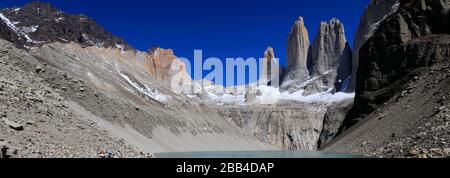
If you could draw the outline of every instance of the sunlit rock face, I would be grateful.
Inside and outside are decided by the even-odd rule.
[[[288,101],[283,101],[273,105],[255,105],[247,106],[225,105],[216,108],[222,117],[228,118],[240,127],[251,132],[261,141],[276,146],[285,150],[293,150],[310,151],[318,149],[318,141],[322,130],[324,117],[327,107],[321,104],[308,104],[300,102]]]
[[[308,31],[306,27],[304,22],[303,17],[299,17],[296,21],[290,33],[288,38],[287,61],[288,69],[288,73],[285,80],[295,80],[306,81],[309,76],[309,72],[307,66],[307,60],[308,60],[310,44]]]
[[[344,26],[339,20],[335,18],[327,22],[321,22],[319,32],[310,46],[308,33],[304,23],[303,18],[299,18],[296,22],[289,36],[288,47],[288,71],[282,82],[281,89],[288,92],[293,93],[300,91],[304,91],[304,95],[309,95],[320,92],[330,92],[339,91],[347,87],[351,70],[351,50],[345,36],[345,31]]]
[[[334,83],[336,83],[336,90],[339,91],[342,85],[347,78],[350,74],[351,70],[351,51],[349,45],[345,36],[345,32],[344,25],[337,19],[335,18],[327,22],[321,22],[318,34],[316,36],[312,46],[312,63],[311,72],[312,76],[318,76],[327,75],[322,87],[329,89],[334,87]]]
[[[177,79],[181,82],[189,82],[190,77],[186,69],[185,63],[177,58],[174,53],[172,49],[164,49],[159,47],[151,49],[147,52],[148,56],[141,62],[149,74],[156,78],[157,80],[161,81],[165,84],[170,85],[175,78],[173,77],[178,74],[183,75],[183,78]]]

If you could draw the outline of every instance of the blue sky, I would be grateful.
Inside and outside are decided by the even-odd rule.
[[[157,46],[174,49],[177,56],[193,59],[193,49],[202,49],[204,58],[211,57],[217,57],[221,59],[228,57],[262,57],[264,50],[269,46],[273,47],[276,55],[284,66],[286,57],[287,37],[295,20],[299,15],[304,17],[312,40],[317,32],[320,22],[336,17],[344,23],[348,40],[353,44],[353,36],[365,7],[370,0],[213,0],[137,0],[117,1],[95,0],[91,1],[85,0],[41,0],[44,2],[48,2],[68,13],[85,14],[93,18],[108,30],[119,36],[124,38],[132,45],[140,50],[145,50]],[[21,0],[1,0],[0,8],[7,7],[20,6],[31,1]]]

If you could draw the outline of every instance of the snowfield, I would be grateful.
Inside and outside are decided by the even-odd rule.
[[[289,101],[290,100],[308,103],[316,103],[329,104],[341,101],[347,99],[355,97],[355,93],[346,93],[342,92],[332,93],[331,90],[325,92],[317,93],[306,96],[304,96],[304,90],[300,90],[296,92],[292,93],[286,92],[281,92],[279,88],[268,86],[258,86],[256,90],[259,90],[261,95],[256,97],[256,102],[262,104],[274,104],[281,100]],[[207,92],[207,96],[209,100],[217,102],[221,104],[233,104],[246,105],[245,99],[245,95],[241,94],[237,95],[227,93],[222,95],[216,94],[211,91]]]

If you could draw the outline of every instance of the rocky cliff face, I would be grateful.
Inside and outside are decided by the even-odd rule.
[[[318,34],[316,36],[312,46],[312,61],[311,72],[312,76],[319,76],[331,73],[328,78],[329,82],[325,82],[332,85],[325,86],[325,88],[333,88],[335,80],[337,84],[335,89],[339,91],[344,80],[346,80],[350,74],[351,70],[351,50],[345,36],[345,32],[344,25],[337,19],[333,19],[328,22],[321,22]]]
[[[180,61],[175,55],[172,49],[154,48],[147,52],[148,56],[141,62],[149,74],[154,77],[158,80],[169,86],[174,78],[175,75],[180,73],[184,76],[180,79],[179,78],[180,82],[189,83],[191,78],[188,73],[187,69],[184,62]],[[177,70],[173,70],[172,67],[175,65],[179,66]]]
[[[319,148],[323,147],[334,139],[338,133],[339,129],[342,125],[345,119],[347,114],[353,106],[353,99],[348,99],[340,102],[336,103],[329,107],[326,113],[325,114],[323,121],[323,128],[320,135],[318,143]]]
[[[345,35],[345,30],[343,24],[339,20],[334,18],[328,22],[321,22],[318,34],[316,36],[312,46],[312,75],[320,75],[332,70],[336,71],[339,66],[341,60],[349,61],[351,53]]]
[[[118,48],[125,50],[135,50],[131,46],[122,39],[105,30],[92,19],[84,15],[71,15],[63,12],[46,3],[37,2],[27,3],[24,7],[18,8],[12,8],[2,9],[0,12],[0,33],[3,38],[21,47],[31,47],[53,42],[61,42],[65,43],[70,42],[75,42],[85,46],[92,46]]]
[[[289,101],[281,102],[274,105],[230,106],[232,105],[221,106],[216,108],[222,117],[227,118],[245,130],[250,130],[260,141],[276,146],[285,150],[295,150],[312,151],[318,149],[318,140],[322,130],[324,115],[327,109],[326,105],[318,104],[311,104]]]
[[[347,92],[354,92],[356,83],[356,75],[358,68],[359,55],[360,49],[365,42],[373,35],[378,28],[380,24],[380,22],[386,18],[390,15],[398,10],[399,4],[399,0],[372,0],[371,4],[367,7],[363,15],[360,20],[360,23],[354,38],[353,52],[352,67],[352,74],[350,84],[348,88],[347,87]]]
[[[287,59],[288,71],[287,75],[284,80],[298,80],[302,82],[306,81],[309,76],[309,72],[307,67],[307,63],[309,56],[310,43],[308,31],[306,27],[304,22],[303,17],[299,17],[296,21],[289,35],[288,40]]]
[[[337,19],[333,19],[328,22],[322,22],[319,29],[318,35],[316,36],[312,46],[306,45],[310,43],[307,41],[301,45],[297,44],[298,39],[308,38],[303,34],[307,34],[302,18],[299,18],[293,28],[293,32],[291,32],[288,45],[288,60],[299,59],[296,63],[288,62],[288,70],[282,84],[282,89],[291,92],[295,92],[301,90],[305,90],[305,95],[308,95],[319,92],[340,91],[343,85],[349,83],[344,81],[346,81],[351,72],[351,50],[346,39],[344,25]]]
[[[346,120],[346,128],[352,125],[359,119],[356,119],[362,115],[373,111],[397,93],[401,92],[404,84],[414,77],[418,68],[425,67],[448,59],[450,54],[449,51],[450,42],[449,38],[450,30],[449,11],[450,5],[450,1],[446,0],[436,0],[406,1],[400,1],[400,6],[398,11],[382,21],[377,31],[363,46],[360,51],[360,62],[357,76],[355,106],[350,115]]]
[[[419,69],[413,79],[408,81],[406,86],[402,87],[402,92],[398,93],[388,101],[375,111],[364,117],[364,121],[359,123],[327,144],[323,149],[325,151],[363,154],[369,156],[388,158],[448,158],[450,155],[449,147],[450,133],[450,95],[450,61],[448,60],[433,64],[429,67],[424,67]]]

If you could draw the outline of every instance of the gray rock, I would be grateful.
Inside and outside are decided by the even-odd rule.
[[[444,148],[443,151],[445,154],[450,154],[450,148]]]
[[[9,120],[10,119],[5,118],[1,119],[11,128],[17,131],[21,131],[25,129],[24,128],[22,125]]]
[[[342,86],[349,78],[351,71],[351,50],[345,36],[345,31],[344,26],[338,19],[333,19],[328,22],[322,22],[318,33],[312,45],[309,45],[308,34],[302,18],[300,17],[297,21],[289,37],[288,52],[288,69],[281,86],[282,90],[291,92],[295,92],[299,90],[306,90],[305,94],[313,94],[319,92],[341,90]]]
[[[271,144],[281,148],[284,150],[290,150],[313,151],[317,149],[320,132],[322,128],[324,116],[326,111],[326,107],[319,104],[310,104],[281,101],[274,105],[258,105],[236,106],[221,106],[216,108],[220,113],[223,118],[232,118],[232,121],[238,126],[247,130],[251,130],[256,137],[263,142]]]
[[[345,31],[344,26],[338,19],[334,18],[327,22],[321,22],[320,26],[319,31],[312,45],[312,75],[321,75],[327,72],[332,70],[336,71],[341,63],[340,61],[345,61],[347,65],[351,57],[351,52],[345,36]],[[350,73],[347,71],[347,75]]]
[[[44,69],[39,65],[35,67],[35,72],[38,73],[42,72]]]
[[[284,80],[298,80],[303,81],[307,80],[309,76],[309,72],[307,67],[307,63],[309,56],[310,43],[308,31],[306,27],[304,22],[303,17],[299,17],[296,21],[289,35],[288,40],[287,58],[288,72]]]
[[[323,128],[318,142],[319,148],[322,147],[328,143],[333,139],[335,138],[337,134],[339,129],[343,123],[348,113],[352,107],[353,105],[353,99],[348,99],[335,104],[329,108],[325,114],[324,119]]]
[[[311,72],[312,76],[319,76],[329,74],[328,77],[329,78],[324,84],[327,88],[331,88],[335,87],[333,82],[327,82],[330,81],[334,81],[338,84],[335,89],[340,90],[342,82],[347,79],[351,72],[351,50],[345,36],[345,31],[344,26],[338,19],[334,18],[327,22],[321,22],[320,26],[319,31],[312,45],[312,53],[311,55],[312,59]]]

